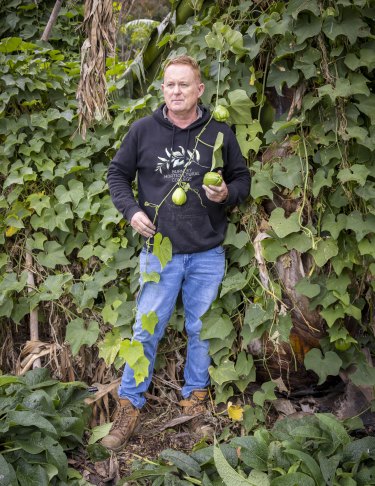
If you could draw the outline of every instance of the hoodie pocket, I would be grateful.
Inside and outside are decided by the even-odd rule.
[[[190,208],[176,207],[176,209],[170,208],[174,210],[161,212],[158,221],[158,230],[164,236],[168,236],[172,242],[173,252],[189,253],[216,246],[220,244],[223,236],[215,230],[205,208]]]

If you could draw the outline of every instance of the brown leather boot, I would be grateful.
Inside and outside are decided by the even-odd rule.
[[[108,435],[102,439],[101,444],[109,449],[117,452],[123,448],[126,444],[139,425],[140,419],[139,415],[140,413],[139,409],[135,408],[128,399],[119,399],[119,405],[116,412],[115,419]]]
[[[206,413],[207,409],[205,404],[208,398],[208,391],[205,389],[201,390],[194,390],[190,396],[186,399],[180,400],[179,404],[183,409],[184,415],[201,415]]]
[[[207,419],[208,413],[206,405],[208,397],[208,391],[205,389],[201,390],[194,390],[190,396],[186,399],[181,400],[179,404],[183,409],[184,415],[190,415],[195,417],[190,421],[190,427],[192,431],[201,437],[211,436],[213,433],[211,426],[206,423],[205,416]]]

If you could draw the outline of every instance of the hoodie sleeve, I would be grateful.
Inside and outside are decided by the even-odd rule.
[[[228,142],[224,144],[223,153],[224,162],[223,175],[224,180],[228,188],[228,197],[224,204],[230,206],[236,205],[241,203],[248,197],[250,190],[250,185],[251,179],[249,170],[247,166],[234,132],[228,127],[226,134]]]
[[[134,214],[141,210],[134,196],[132,185],[137,173],[137,137],[135,128],[131,127],[124,139],[119,149],[110,164],[107,177],[110,194],[114,205],[123,215],[126,220],[130,221]]]

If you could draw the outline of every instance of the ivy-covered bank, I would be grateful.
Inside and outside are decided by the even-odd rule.
[[[210,340],[213,363],[210,370],[217,402],[225,401],[257,379],[263,387],[253,399],[258,406],[273,398],[276,385],[280,391],[321,383],[341,373],[358,386],[375,384],[375,371],[371,362],[374,338],[375,208],[375,108],[374,81],[375,49],[374,32],[375,3],[369,0],[293,1],[200,2],[193,17],[160,35],[156,43],[164,58],[171,53],[190,53],[200,62],[206,87],[202,103],[225,106],[253,177],[250,201],[232,212],[226,240],[227,272],[217,301],[204,318],[203,338]],[[143,243],[112,205],[106,183],[107,166],[132,121],[151,112],[160,102],[160,71],[147,84],[122,76],[129,64],[117,58],[106,59],[112,121],[98,121],[83,140],[78,131],[76,92],[80,74],[79,39],[74,29],[83,15],[78,7],[63,10],[50,43],[41,43],[32,27],[34,3],[14,0],[11,6],[2,6],[2,38],[0,42],[1,86],[0,104],[1,240],[0,266],[1,371],[25,370],[28,352],[51,364],[58,377],[65,378],[76,376],[90,382],[108,381],[108,365],[120,368],[127,359],[141,377],[145,367],[143,352],[130,339],[139,273],[136,256]],[[37,310],[40,344],[19,352],[29,335],[29,313]],[[183,318],[177,306],[169,331],[178,351],[183,337]],[[245,410],[248,430],[265,416],[249,407]],[[14,38],[5,26],[8,18],[18,35]],[[164,366],[167,351],[162,347],[158,366]],[[132,71],[142,73],[140,57]]]

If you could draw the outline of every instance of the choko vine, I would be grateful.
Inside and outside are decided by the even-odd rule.
[[[244,391],[256,377],[265,384],[256,399],[261,406],[272,397],[276,386],[289,390],[306,380],[322,384],[330,377],[344,374],[357,386],[375,384],[374,368],[368,359],[373,345],[374,287],[374,193],[374,36],[373,3],[365,0],[290,2],[232,2],[229,6],[205,1],[192,18],[161,35],[156,42],[166,58],[169,52],[187,52],[199,60],[206,88],[201,101],[213,109],[218,105],[225,107],[252,174],[251,200],[230,214],[226,239],[227,271],[216,305],[203,318],[202,338],[210,340],[212,360],[211,376],[218,402]],[[30,309],[39,309],[45,343],[56,340],[62,356],[71,351],[73,359],[55,372],[70,376],[82,361],[99,357],[118,368],[131,353],[120,352],[122,342],[130,338],[139,276],[135,255],[144,244],[112,206],[105,180],[108,164],[132,121],[154,110],[160,102],[160,69],[138,97],[130,98],[131,84],[123,75],[129,65],[115,58],[108,61],[111,122],[100,121],[83,142],[77,131],[77,106],[75,98],[80,66],[72,37],[67,52],[40,43],[20,28],[18,36],[0,40],[1,86],[0,145],[2,188],[0,203],[3,249],[0,253],[0,309],[3,341],[8,343],[17,329],[25,327]],[[25,263],[26,248],[33,255],[35,287],[29,291]],[[79,12],[70,13],[63,10],[57,43],[62,43],[69,19],[78,19]],[[172,331],[178,341],[182,327],[181,311],[177,308],[172,319]],[[249,410],[244,416],[248,429],[264,417],[260,411]],[[25,25],[31,11],[16,6],[17,25]],[[92,369],[88,380],[99,378]],[[5,359],[2,369],[11,366]],[[219,333],[212,333],[212,322]]]

